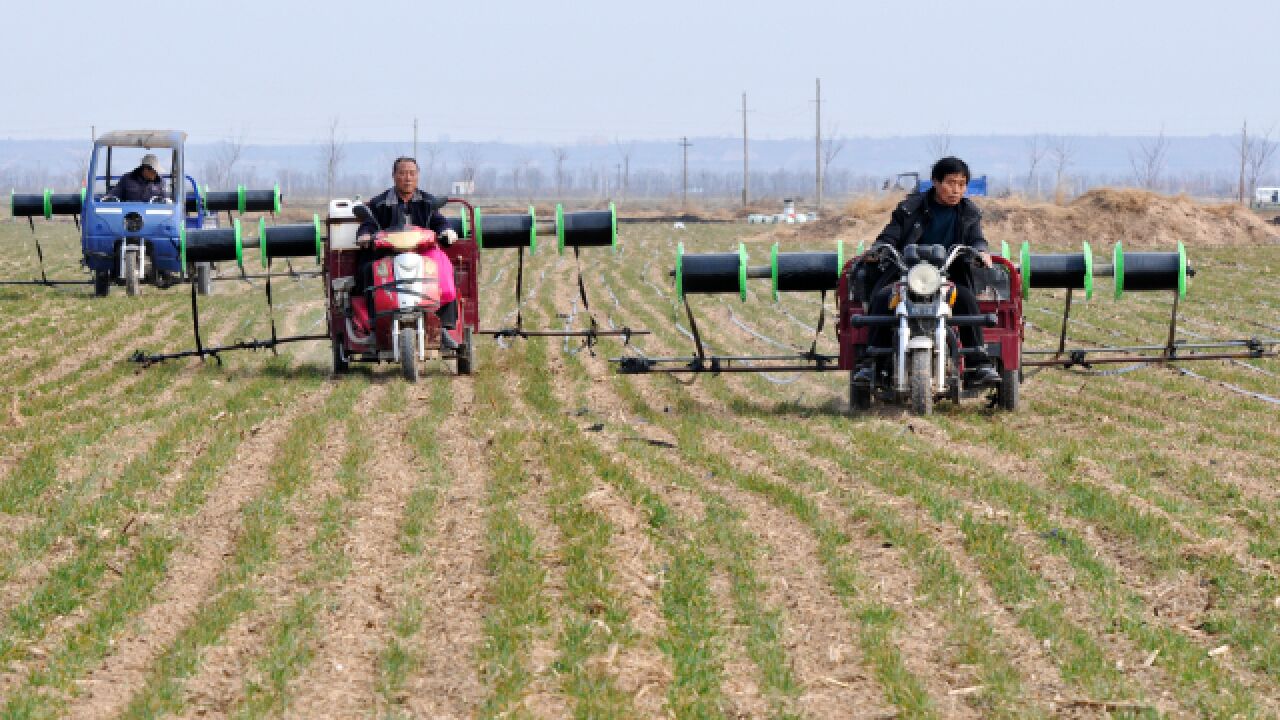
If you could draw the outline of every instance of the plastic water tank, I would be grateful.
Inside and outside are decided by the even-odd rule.
[[[357,250],[356,240],[357,232],[360,222],[355,216],[353,210],[354,202],[345,198],[330,200],[327,220],[329,241],[331,250]]]

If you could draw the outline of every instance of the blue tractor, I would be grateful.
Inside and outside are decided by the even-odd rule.
[[[91,275],[96,296],[107,296],[112,285],[123,285],[130,296],[138,295],[143,284],[164,287],[193,280],[202,294],[209,294],[211,270],[210,263],[186,263],[187,231],[211,231],[217,211],[280,212],[281,200],[278,186],[269,191],[246,191],[243,186],[232,192],[205,192],[184,170],[185,133],[168,130],[137,130],[106,132],[94,141],[84,188],[78,194],[55,194],[46,189],[43,194],[12,195],[14,217],[80,215],[82,263]],[[136,168],[149,154],[158,157],[159,177],[165,188],[164,195],[145,202],[122,201],[113,192],[123,176]],[[238,221],[232,221],[227,242],[241,243]],[[42,279],[32,284],[52,285],[65,283],[43,278],[43,257],[40,251]]]
[[[137,295],[143,282],[164,287],[187,275],[180,255],[185,229],[203,227],[205,211],[196,183],[183,173],[185,133],[169,131],[123,131],[106,133],[95,141],[89,167],[81,222],[83,262],[92,275],[96,296],[106,296],[112,284],[123,284],[128,295]],[[159,175],[169,189],[167,196],[147,202],[123,202],[108,194],[123,175],[136,167],[139,153],[156,151],[169,171]]]

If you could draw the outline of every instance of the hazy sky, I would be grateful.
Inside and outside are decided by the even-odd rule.
[[[1242,119],[1264,128],[1280,122],[1280,4],[1272,0],[1026,0],[787,2],[656,0],[645,2],[384,1],[355,4],[312,0],[128,3],[33,0],[4,4],[0,59],[7,80],[0,92],[0,138],[87,137],[90,129],[183,128],[198,142],[242,134],[249,143],[308,142],[324,138],[334,118],[345,140],[408,138],[416,115],[421,137],[555,142],[741,134],[741,92],[748,93],[750,135],[757,137],[804,137],[813,134],[814,79],[822,79],[824,127],[855,135],[1028,133],[1199,134],[1237,132]]]

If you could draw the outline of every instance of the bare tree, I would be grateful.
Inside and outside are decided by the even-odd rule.
[[[1130,161],[1138,187],[1153,191],[1157,189],[1167,161],[1168,141],[1162,127],[1158,135],[1150,141],[1140,143],[1137,153],[1130,152]]]
[[[939,133],[930,136],[927,142],[927,149],[929,153],[931,162],[950,155],[950,151],[952,136],[949,130],[949,125],[944,125]]]
[[[1029,195],[1034,187],[1034,197],[1040,197],[1039,176],[1037,172],[1038,166],[1049,152],[1049,144],[1047,139],[1037,134],[1028,139],[1026,143],[1029,165],[1029,169],[1026,187]]]
[[[461,178],[463,182],[474,184],[481,160],[480,153],[478,147],[473,144],[466,144],[460,148],[458,154],[460,165]],[[474,192],[474,186],[470,189]]]
[[[425,165],[422,174],[424,187],[431,187],[436,166],[437,161],[441,152],[441,146],[437,143],[427,143],[423,149],[423,157],[419,162]]]
[[[568,150],[561,146],[555,146],[551,150],[555,164],[555,184],[557,197],[562,196],[566,177],[564,166],[568,156]]]
[[[822,145],[822,174],[821,181],[822,185],[820,194],[824,195],[830,174],[830,166],[844,149],[846,142],[844,138],[838,135],[838,125],[834,125],[827,133]]]
[[[328,136],[325,142],[321,147],[321,153],[322,171],[325,177],[326,196],[330,198],[334,197],[334,188],[338,170],[346,156],[345,139],[338,133],[339,119],[335,117],[330,120],[328,131]]]
[[[217,144],[211,159],[206,166],[206,173],[210,182],[214,183],[213,187],[226,188],[230,186],[234,168],[242,155],[244,143],[244,134],[242,130],[238,135],[231,136]]]
[[[1067,175],[1067,171],[1073,161],[1075,153],[1074,143],[1067,136],[1055,136],[1048,144],[1046,153],[1054,165],[1055,175],[1055,183],[1054,192],[1055,202],[1061,203],[1065,197],[1064,181]]]
[[[1273,155],[1280,144],[1270,139],[1275,129],[1274,125],[1265,132],[1248,139],[1246,145],[1246,154],[1245,159],[1247,187],[1255,189],[1258,185],[1259,179],[1267,170]]]

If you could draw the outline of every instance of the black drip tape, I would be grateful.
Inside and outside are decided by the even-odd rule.
[[[1042,254],[1029,256],[1030,266],[1029,285],[1034,288],[1061,289],[1085,289],[1087,270],[1085,256],[1081,254]]]
[[[185,235],[186,249],[186,258],[188,262],[221,262],[241,260],[237,239],[237,228],[210,228],[187,230]]]
[[[780,292],[823,292],[837,289],[840,270],[837,252],[796,252],[778,254],[776,271],[777,283],[776,289]]]
[[[1180,258],[1179,253],[1166,253],[1148,252],[1142,253],[1126,252],[1123,259],[1124,265],[1123,287],[1125,291],[1144,291],[1179,290]]]
[[[605,210],[603,211],[586,211],[563,213],[561,232],[562,232],[564,245],[570,247],[603,247],[612,246],[615,242],[613,212]]]
[[[486,249],[533,247],[535,217],[530,214],[500,214],[494,215],[486,214],[476,221],[479,227],[481,246]]]
[[[317,255],[317,229],[315,223],[263,226],[260,231],[261,236],[259,241],[262,245],[262,254],[268,259],[283,257],[305,257]]]
[[[740,266],[742,259],[739,253],[706,253],[684,255],[680,257],[681,266],[680,271],[683,294],[706,294],[739,293],[741,288],[740,281]]]

